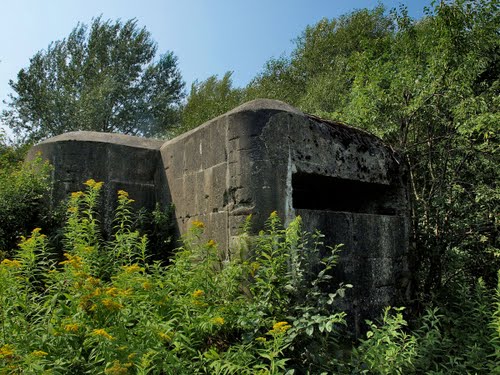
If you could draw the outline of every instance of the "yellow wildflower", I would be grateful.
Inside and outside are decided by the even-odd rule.
[[[119,289],[115,287],[109,287],[111,288],[106,288],[104,293],[109,296],[113,296],[111,297],[117,296],[121,294]]]
[[[143,283],[142,286],[144,290],[150,290],[152,286],[151,283],[146,281],[146,282]]]
[[[201,221],[196,220],[192,222],[192,226],[196,228],[203,229],[204,227],[204,223]]]
[[[76,213],[78,211],[77,207],[73,206],[69,207],[68,206],[67,212],[70,213]]]
[[[211,247],[215,247],[216,245],[216,241],[215,241],[211,239],[211,241],[210,239],[207,243],[207,246],[211,248]]]
[[[73,199],[77,199],[83,196],[85,194],[81,191],[75,191],[77,192],[72,192],[71,194],[71,198]]]
[[[0,264],[6,266],[6,267],[17,268],[21,266],[21,262],[17,260],[14,260],[4,259]]]
[[[273,211],[270,215],[270,218],[277,218],[278,216],[278,215],[277,211]]]
[[[94,329],[92,333],[93,335],[97,336],[101,336],[107,339],[111,340],[115,339],[110,334],[103,329]]]
[[[42,230],[41,229],[40,227],[36,227],[38,228],[34,228],[32,231],[32,234],[38,233]]]
[[[74,323],[69,323],[64,326],[64,330],[68,332],[77,332],[79,328],[79,325]]]
[[[106,298],[102,300],[102,303],[106,308],[107,309],[111,311],[116,311],[121,309],[122,307],[123,309],[123,305],[112,300],[107,298]]]
[[[36,350],[32,352],[32,356],[33,355],[37,357],[41,357],[49,355],[48,354],[47,352],[39,350]]]
[[[171,341],[172,339],[172,335],[168,333],[166,333],[160,332],[159,335],[162,340],[167,341]]]
[[[124,266],[122,267],[126,273],[132,273],[141,271],[145,270],[143,268],[136,264],[135,264],[128,266]]]
[[[130,365],[132,364],[126,364],[122,365],[119,360],[115,360],[112,366],[105,369],[104,372],[105,374],[118,375],[127,374],[128,372],[128,367],[132,366]]]
[[[104,182],[97,182],[93,179],[90,179],[83,183],[87,186],[94,189],[98,190],[102,187],[103,183]]]
[[[0,348],[0,358],[7,357],[11,357],[14,353],[14,351],[11,345],[7,344],[1,347]]]
[[[192,293],[192,295],[195,299],[196,298],[200,297],[204,295],[204,291],[199,289],[198,289],[196,290]]]
[[[282,322],[278,322],[273,325],[273,329],[268,332],[268,334],[273,335],[281,334],[286,332],[287,330],[291,328],[291,325],[287,323],[289,322],[283,321]]]
[[[82,260],[83,259],[79,256],[75,255],[74,256],[68,253],[64,253],[64,257],[65,256],[67,260],[58,263],[61,265],[65,265],[68,264],[74,267],[75,268],[81,268]]]
[[[118,197],[121,198],[128,198],[129,196],[128,192],[127,192],[123,190],[118,190]]]
[[[96,286],[100,283],[100,279],[99,278],[95,278],[95,277],[90,276],[88,277],[87,277],[85,281],[92,286]]]
[[[127,360],[131,360],[136,357],[137,353],[134,352],[134,353],[129,354],[127,358],[129,359]]]
[[[128,288],[124,290],[120,290],[120,295],[123,296],[128,296],[132,294],[133,290],[130,288]]]
[[[225,322],[224,318],[220,317],[215,317],[211,319],[211,322],[216,325],[223,325]]]

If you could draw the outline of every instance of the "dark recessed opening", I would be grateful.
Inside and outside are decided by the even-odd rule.
[[[292,175],[293,203],[293,207],[297,209],[323,210],[388,215],[396,215],[395,209],[389,204],[394,197],[395,188],[391,186],[387,185],[351,180],[337,178],[316,174],[303,173],[299,172]]]

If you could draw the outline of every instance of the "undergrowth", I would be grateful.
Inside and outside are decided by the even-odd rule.
[[[500,285],[494,296],[479,279],[474,288],[455,288],[455,300],[431,308],[410,328],[402,308],[386,308],[379,322],[367,322],[367,335],[351,348],[342,335],[345,315],[334,307],[350,285],[331,286],[330,271],[335,265],[340,246],[329,248],[317,274],[319,253],[325,254],[320,233],[310,234],[302,231],[299,216],[284,229],[276,213],[271,213],[264,230],[255,236],[241,235],[248,247],[246,259],[222,259],[216,241],[204,239],[204,224],[196,220],[167,265],[152,258],[147,237],[136,230],[131,206],[132,200],[125,191],[119,190],[112,238],[104,241],[100,228],[97,208],[102,183],[89,180],[85,191],[73,193],[69,199],[64,234],[64,254],[62,259],[52,250],[48,240],[39,227],[27,238],[23,238],[14,256],[0,262],[0,374],[363,374],[500,374]]]

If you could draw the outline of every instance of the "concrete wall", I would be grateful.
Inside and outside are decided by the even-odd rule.
[[[256,230],[260,229],[271,212],[276,210],[286,223],[298,215],[302,216],[306,229],[320,229],[325,235],[326,244],[344,243],[340,265],[336,271],[336,282],[350,283],[354,285],[342,307],[349,312],[355,329],[359,330],[364,318],[371,318],[389,304],[404,303],[409,288],[408,245],[408,207],[405,165],[394,152],[375,136],[358,129],[308,116],[283,103],[269,100],[260,100],[247,103],[163,145],[161,151],[166,177],[176,209],[176,217],[181,233],[186,231],[193,219],[204,221],[208,235],[225,248],[237,239],[241,225],[247,215],[252,213]]]
[[[105,182],[102,193],[104,212],[103,218],[106,229],[110,229],[117,195],[117,190],[122,189],[128,192],[135,201],[134,206],[154,209],[156,202],[169,202],[169,194],[161,166],[160,147],[164,142],[126,135],[83,131],[68,133],[51,138],[36,145],[29,152],[27,158],[31,159],[39,155],[50,162],[54,166],[52,179],[53,185],[51,201],[55,204],[66,199],[71,192],[85,189],[83,183],[91,178]]]
[[[354,284],[341,307],[348,311],[355,331],[359,331],[363,319],[372,318],[386,305],[404,303],[409,287],[408,246],[409,220],[405,165],[393,151],[378,138],[359,129],[309,116],[282,102],[271,100],[257,100],[247,103],[180,136],[164,143],[135,137],[97,133],[81,132],[71,133],[50,139],[34,147],[30,155],[40,151],[55,167],[54,177],[55,199],[60,199],[70,191],[81,189],[81,183],[90,177],[107,182],[105,201],[113,201],[117,189],[126,189],[140,205],[151,208],[156,200],[173,203],[178,228],[181,234],[186,232],[195,219],[205,222],[207,236],[217,241],[220,249],[227,249],[238,240],[241,225],[249,214],[253,215],[254,230],[260,229],[272,211],[277,211],[286,224],[299,214],[308,230],[319,229],[325,234],[326,244],[345,243],[334,281]],[[225,257],[238,256],[226,252]]]

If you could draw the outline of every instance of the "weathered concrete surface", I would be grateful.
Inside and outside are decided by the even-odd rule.
[[[359,332],[364,318],[372,318],[386,305],[403,303],[408,294],[408,206],[405,165],[393,151],[378,138],[359,129],[309,116],[282,102],[271,100],[254,100],[214,119],[185,134],[164,143],[125,136],[83,132],[71,133],[43,142],[32,150],[32,154],[41,151],[55,166],[55,188],[56,200],[81,187],[81,183],[90,177],[107,182],[107,194],[110,198],[120,188],[127,190],[142,206],[151,207],[156,199],[174,203],[176,221],[181,234],[186,232],[194,219],[205,222],[207,236],[218,241],[220,249],[227,249],[238,240],[241,226],[248,214],[253,214],[254,230],[260,229],[272,211],[277,211],[286,223],[300,214],[307,229],[323,231],[327,244],[345,243],[334,281],[354,284],[342,306],[350,314],[354,332]],[[229,258],[234,255],[228,252],[224,255]]]
[[[260,229],[271,212],[276,210],[287,223],[300,214],[307,229],[319,229],[324,233],[328,244],[345,243],[335,281],[354,284],[342,306],[350,314],[355,331],[359,331],[364,319],[374,317],[386,305],[404,302],[408,292],[408,207],[404,165],[395,153],[378,138],[364,131],[341,124],[329,122],[304,114],[282,102],[267,100],[257,100],[245,104],[163,145],[161,151],[166,177],[176,209],[176,218],[181,233],[185,232],[193,220],[203,221],[210,236],[219,242],[223,249],[237,239],[241,225],[248,214],[253,214],[256,229]]]
[[[90,178],[105,182],[102,193],[104,212],[103,218],[106,229],[110,229],[117,195],[117,190],[121,189],[126,190],[135,201],[136,207],[144,207],[148,209],[154,209],[156,202],[164,202],[169,200],[167,187],[164,178],[159,149],[164,142],[126,135],[83,131],[68,133],[51,138],[36,145],[30,150],[27,158],[31,159],[39,155],[50,162],[54,166],[52,178],[53,184],[52,202],[57,203],[65,199],[71,192],[85,189],[83,183]]]

